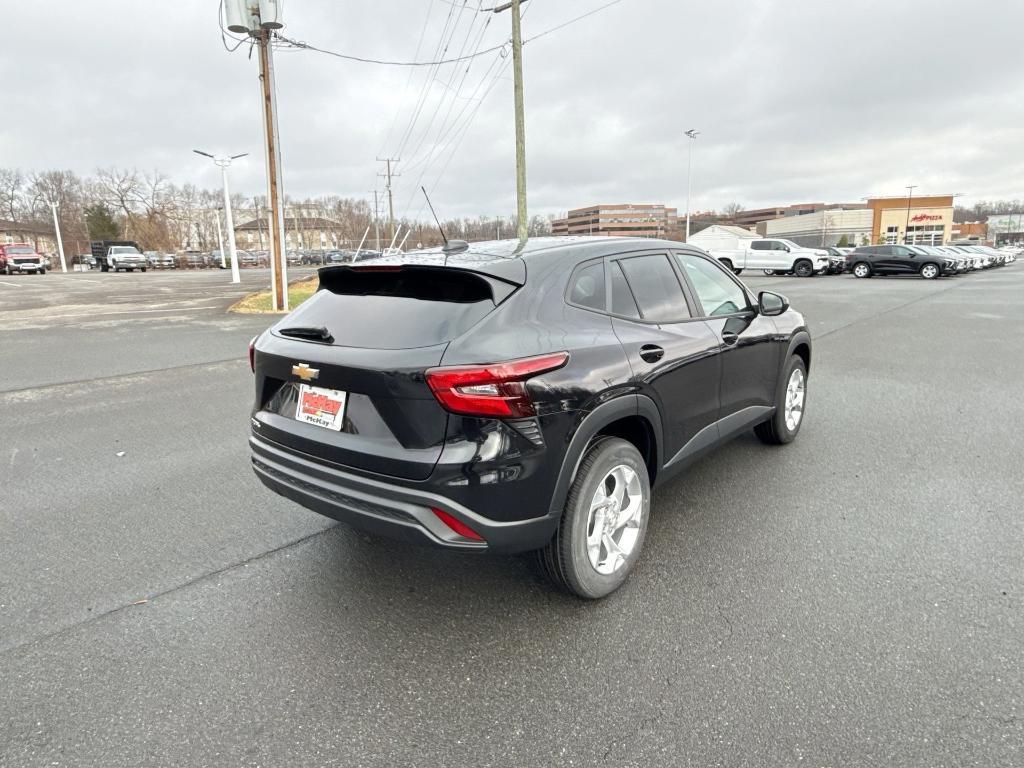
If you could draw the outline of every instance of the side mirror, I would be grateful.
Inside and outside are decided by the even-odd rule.
[[[785,312],[790,306],[788,300],[782,295],[767,291],[761,291],[758,296],[758,308],[761,315],[768,316],[778,316]]]
[[[783,245],[783,250],[786,252],[790,252],[791,249],[787,245]]]

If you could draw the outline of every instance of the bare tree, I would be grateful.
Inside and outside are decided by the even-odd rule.
[[[22,172],[18,169],[0,168],[0,214],[14,222],[18,219],[23,200],[23,187],[25,180]]]

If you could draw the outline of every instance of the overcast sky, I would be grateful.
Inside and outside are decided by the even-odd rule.
[[[968,203],[981,198],[1024,198],[1024,4],[1019,0],[977,0],[968,4],[919,0],[775,0],[626,0],[525,45],[524,55],[530,212],[548,214],[596,202],[663,202],[686,209],[687,128],[700,129],[693,156],[693,210],[812,201],[855,201],[871,194],[901,194],[906,184],[918,184],[915,194],[959,192]],[[215,0],[92,0],[3,2],[4,41],[0,48],[0,165],[31,171],[65,167],[86,174],[101,166],[159,168],[177,181],[217,187],[217,169],[190,152],[193,146],[215,152],[253,153],[231,169],[234,187],[250,195],[265,191],[257,68],[245,45],[231,54],[222,46]],[[418,183],[426,184],[442,217],[509,214],[515,208],[512,72],[498,52],[432,70],[370,65],[294,50],[275,54],[285,190],[293,196],[328,194],[372,198],[380,156],[402,154],[395,183],[397,215],[419,213]],[[492,1],[408,0],[284,0],[285,35],[328,49],[378,59],[431,61],[445,29],[453,31],[447,55],[500,45],[510,35],[510,14],[476,13]],[[524,37],[528,38],[605,4],[608,0],[531,0],[524,4]],[[419,119],[407,131],[423,94]]]

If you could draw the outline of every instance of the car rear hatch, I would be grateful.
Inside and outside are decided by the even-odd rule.
[[[448,417],[425,381],[425,370],[439,364],[449,342],[470,329],[516,290],[516,282],[465,269],[431,265],[369,266],[321,268],[319,289],[313,296],[259,339],[255,354],[258,434],[285,446],[338,465],[413,480],[427,479],[439,458],[445,438]],[[301,410],[323,403],[327,426],[304,422]]]

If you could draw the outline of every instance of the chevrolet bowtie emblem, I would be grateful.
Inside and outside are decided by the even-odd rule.
[[[311,381],[316,379],[319,374],[319,370],[311,367],[305,363],[300,363],[292,367],[292,374],[305,381]]]

